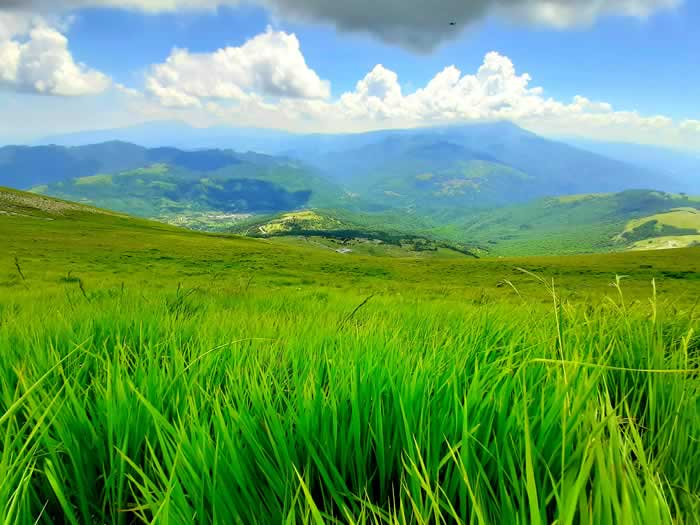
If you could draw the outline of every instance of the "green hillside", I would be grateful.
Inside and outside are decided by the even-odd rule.
[[[614,194],[585,194],[543,199],[522,205],[502,207],[480,212],[451,210],[432,213],[368,212],[362,213],[339,209],[326,210],[318,209],[269,217],[253,217],[241,221],[232,231],[248,235],[268,237],[292,236],[323,237],[334,241],[360,238],[401,242],[420,238],[433,255],[436,249],[452,247],[480,256],[576,254],[621,251],[632,249],[655,249],[690,246],[697,241],[700,198],[653,191],[635,190]],[[359,248],[354,241],[352,249]]]
[[[587,253],[624,250],[633,247],[636,243],[657,237],[672,235],[693,235],[698,231],[691,227],[695,212],[700,209],[700,198],[653,191],[634,190],[613,194],[598,194],[576,195],[544,199],[521,205],[500,208],[461,218],[454,216],[442,219],[445,225],[436,225],[431,232],[435,236],[463,240],[468,239],[473,244],[483,246],[495,255]],[[687,224],[682,220],[689,216]]]
[[[249,213],[266,213],[339,203],[343,200],[343,191],[296,163],[280,159],[269,158],[262,162],[255,159],[241,160],[229,165],[205,171],[161,163],[121,172],[97,174],[36,186],[31,191],[141,216],[175,222],[182,216],[188,224],[194,224],[197,219],[204,222],[200,227],[222,227],[228,220],[234,222]]]
[[[674,237],[695,236],[700,233],[700,201],[695,204],[699,207],[674,208],[669,211],[648,216],[633,220],[626,225],[624,231],[619,235],[620,240],[637,242],[651,239],[657,237]]]
[[[355,257],[273,241],[190,231],[30,194],[0,189],[0,436],[0,514],[6,523],[249,523],[534,523],[539,516],[556,523],[692,523],[700,509],[700,450],[691,437],[700,435],[698,361],[700,321],[694,304],[700,292],[700,248],[587,256],[500,259]]]
[[[651,181],[664,186],[664,180],[642,170],[540,138],[515,126],[502,124],[378,132],[353,136],[290,137],[290,154],[306,160],[214,149],[189,151],[172,148],[146,148],[122,142],[63,148],[57,146],[0,148],[0,179],[34,192],[198,230],[284,237],[314,237],[321,247],[358,253],[431,255],[452,253],[505,256],[510,255],[567,254],[688,246],[695,242],[696,228],[679,226],[670,217],[699,208],[698,199],[648,190],[628,190],[618,193],[606,192]],[[294,216],[312,210],[321,221],[278,220],[287,213]],[[534,152],[539,152],[548,162],[535,161]],[[656,214],[673,214],[655,220]],[[570,193],[587,189],[595,193]]]
[[[486,250],[463,243],[439,239],[415,233],[421,228],[416,221],[405,221],[396,216],[392,222],[386,214],[360,214],[335,210],[305,210],[303,211],[280,214],[276,216],[245,220],[231,230],[248,236],[273,239],[287,243],[304,245],[324,249],[329,249],[345,254],[427,257],[439,256],[448,257],[478,257],[486,255]]]

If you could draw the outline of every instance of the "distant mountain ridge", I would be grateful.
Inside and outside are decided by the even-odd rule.
[[[205,148],[221,148],[239,151],[256,151],[271,155],[281,155],[297,159],[317,168],[330,178],[382,206],[395,206],[381,196],[387,191],[401,194],[400,185],[405,191],[409,181],[398,182],[401,177],[410,178],[422,174],[415,171],[419,165],[422,172],[460,172],[459,163],[474,160],[491,162],[501,170],[503,166],[523,173],[530,177],[530,184],[521,186],[512,179],[499,182],[487,177],[470,194],[466,185],[463,190],[467,196],[459,206],[480,201],[485,206],[499,205],[547,196],[597,192],[614,192],[629,189],[653,188],[665,191],[687,191],[687,187],[665,170],[610,158],[582,148],[544,138],[508,122],[493,122],[379,131],[349,134],[295,134],[277,130],[222,127],[193,128],[182,123],[161,122],[127,128],[51,137],[44,140],[67,144],[110,139],[126,140],[151,146],[176,146],[190,150]],[[410,190],[413,195],[403,206],[419,206],[423,186]],[[388,178],[399,184],[394,187],[387,183]]]
[[[18,188],[201,229],[228,230],[245,220],[265,224],[267,215],[310,210],[324,210],[328,217],[350,217],[345,221],[375,231],[393,230],[465,243],[476,242],[495,253],[547,251],[550,238],[554,251],[594,251],[623,248],[625,244],[618,239],[630,221],[652,217],[626,236],[638,242],[688,233],[693,228],[673,226],[691,215],[674,211],[676,207],[695,206],[696,201],[681,197],[657,197],[683,191],[668,170],[650,168],[610,158],[565,143],[548,140],[508,122],[483,123],[351,134],[299,135],[277,131],[218,128],[199,130],[183,125],[155,124],[121,131],[115,138],[137,134],[161,145],[151,148],[119,140],[81,146],[12,146],[0,148],[0,184]],[[185,150],[168,144],[176,139],[192,143]],[[210,147],[219,140],[226,148]]]
[[[308,151],[300,150],[287,152],[320,170],[334,180],[347,186],[362,197],[381,206],[439,210],[449,207],[485,208],[511,204],[548,196],[655,188],[667,191],[679,191],[672,179],[665,174],[605,157],[562,143],[546,139],[507,122],[422,129],[378,132],[356,136],[326,138],[323,146]],[[437,185],[426,184],[428,175]]]
[[[634,165],[646,167],[669,176],[677,186],[679,191],[684,191],[692,193],[700,193],[700,151],[696,153],[657,146],[628,143],[611,142],[577,139],[562,139],[566,142],[575,146],[607,157]]]

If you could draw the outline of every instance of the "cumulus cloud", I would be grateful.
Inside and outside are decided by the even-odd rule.
[[[578,94],[568,103],[547,97],[543,88],[532,84],[532,78],[526,73],[519,73],[510,58],[496,52],[486,54],[482,64],[474,74],[465,74],[453,65],[437,73],[425,86],[410,93],[403,93],[398,74],[383,65],[377,65],[349,91],[334,99],[310,96],[284,97],[272,100],[261,96],[255,83],[236,83],[235,96],[227,97],[210,95],[226,93],[229,88],[216,87],[222,81],[218,74],[211,75],[212,86],[206,86],[207,78],[201,76],[196,88],[180,89],[175,78],[183,78],[189,87],[189,75],[171,75],[167,93],[151,91],[163,105],[197,108],[200,115],[209,115],[212,123],[279,127],[300,131],[342,132],[411,127],[467,122],[508,120],[545,135],[566,135],[662,144],[698,149],[700,145],[700,121],[690,120],[678,123],[662,115],[645,116],[633,111],[619,111],[607,102],[594,101]],[[168,99],[166,95],[185,98]]]
[[[0,11],[0,42],[8,40],[18,35],[24,34],[31,28],[33,15],[30,13],[10,11],[12,12],[6,12]]]
[[[600,17],[610,15],[645,17],[658,10],[674,8],[685,0],[431,0],[363,0],[341,1],[317,0],[248,0],[273,10],[280,17],[332,25],[341,31],[367,33],[390,43],[421,51],[428,51],[455,37],[466,27],[489,15],[501,16],[513,21],[540,24],[561,28],[590,24]],[[189,9],[211,9],[221,6],[236,6],[241,0],[0,0],[0,9],[21,8],[44,12],[75,9],[83,7],[112,7],[138,10],[153,13]],[[448,22],[456,22],[453,27]]]
[[[437,123],[451,121],[507,118],[514,119],[528,115],[550,111],[552,102],[542,98],[542,88],[529,86],[530,78],[527,74],[518,75],[512,62],[506,57],[492,51],[486,55],[483,63],[474,75],[465,75],[455,66],[447,67],[437,74],[426,86],[406,95],[402,94],[397,74],[379,65],[357,84],[355,91],[343,94],[337,104],[337,110],[346,118],[378,121],[395,119],[407,123]]]
[[[228,100],[240,102],[256,97],[322,99],[330,97],[330,84],[323,80],[307,65],[296,36],[269,29],[265,32],[249,40],[239,47],[222,48],[212,53],[194,53],[181,49],[175,49],[164,63],[153,67],[146,80],[147,90],[162,101],[164,105],[178,107],[201,106],[204,100]]]
[[[109,78],[102,73],[89,69],[84,65],[75,62],[68,48],[68,42],[65,36],[53,28],[43,25],[39,25],[30,30],[27,41],[7,39],[0,41],[0,87],[23,92],[30,92],[48,95],[72,96],[96,94],[105,90],[110,84]]]

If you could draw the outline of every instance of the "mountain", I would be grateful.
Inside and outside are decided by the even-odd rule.
[[[615,192],[631,189],[655,188],[664,189],[672,185],[672,180],[664,174],[604,157],[561,143],[545,139],[509,123],[485,124],[387,132],[371,135],[375,139],[355,148],[337,139],[331,151],[320,154],[290,152],[347,186],[361,197],[382,206],[440,210],[448,208],[490,208],[550,196],[598,192]],[[369,138],[364,136],[353,138],[350,142]]]
[[[278,130],[217,126],[205,128],[196,128],[180,121],[155,121],[128,127],[80,132],[48,136],[34,142],[33,145],[83,146],[98,143],[116,141],[131,143],[150,148],[166,146],[184,149],[233,149],[239,151],[255,151],[260,153],[277,154],[284,151],[297,135]]]
[[[7,146],[0,149],[0,184],[18,188],[26,188],[39,184],[50,184],[68,179],[96,175],[102,173],[113,173],[141,168],[160,163],[201,173],[214,172],[221,169],[247,163],[262,166],[270,166],[294,163],[288,159],[281,159],[254,153],[239,153],[229,150],[210,149],[206,150],[186,151],[171,147],[147,148],[133,144],[117,141],[75,147],[47,146]]]
[[[548,140],[506,122],[499,122],[342,135],[297,135],[257,130],[233,130],[244,138],[249,131],[277,155],[219,149],[180,149],[172,146],[151,148],[119,141],[80,146],[15,146],[0,148],[0,184],[152,218],[196,229],[228,231],[249,225],[295,225],[293,230],[303,236],[328,220],[298,226],[298,211],[305,210],[339,221],[327,237],[343,238],[345,229],[358,239],[390,232],[475,246],[495,254],[538,253],[576,253],[626,249],[639,242],[690,242],[690,229],[674,226],[680,208],[698,208],[693,198],[656,191],[675,187],[676,181],[667,173],[616,160],[563,143]],[[204,144],[216,133],[235,138],[230,128],[199,130],[183,127],[183,137],[198,133]],[[631,221],[668,213],[651,224],[643,223],[630,228]],[[268,217],[287,213],[296,218],[291,223]]]
[[[700,193],[700,153],[694,153],[687,151],[648,145],[625,143],[604,142],[579,139],[563,139],[567,142],[577,147],[614,159],[634,165],[646,167],[655,171],[665,174],[672,180],[675,187],[673,191],[682,191],[690,193]]]
[[[298,161],[254,153],[238,153],[228,150],[185,151],[174,148],[145,148],[127,143],[112,142],[103,144],[68,148],[58,147],[12,147],[0,149],[0,184],[21,188],[31,187],[33,192],[49,195],[142,216],[168,219],[180,215],[204,219],[204,225],[213,222],[237,220],[239,215],[253,213],[271,213],[315,206],[343,203],[345,198],[341,189]]]
[[[428,200],[437,207],[494,206],[546,196],[650,188],[666,191],[690,191],[669,168],[670,163],[641,161],[632,154],[614,158],[561,142],[545,139],[508,122],[492,122],[347,134],[296,134],[275,130],[225,127],[193,128],[180,122],[157,122],[126,128],[49,137],[42,142],[71,145],[85,144],[117,139],[147,146],[174,146],[189,150],[218,148],[258,152],[295,158],[318,168],[325,174],[381,207],[420,207]],[[478,160],[476,182],[471,170],[463,165]],[[432,184],[414,177],[426,174],[435,176]]]

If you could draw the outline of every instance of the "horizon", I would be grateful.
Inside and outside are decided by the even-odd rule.
[[[682,147],[640,143],[632,141],[600,139],[570,135],[558,136],[549,136],[537,133],[508,120],[490,121],[473,121],[426,125],[409,128],[383,128],[367,131],[329,132],[309,132],[293,131],[276,128],[250,127],[240,127],[233,125],[222,124],[211,126],[200,126],[191,125],[184,121],[172,120],[156,120],[115,128],[97,128],[59,134],[50,134],[30,140],[6,141],[0,136],[0,147],[22,146],[26,147],[43,146],[76,147],[114,142],[138,145],[147,148],[155,148],[160,146],[188,150],[185,146],[172,144],[166,139],[157,144],[144,144],[135,139],[119,138],[90,139],[89,135],[116,133],[146,129],[150,126],[179,126],[195,132],[213,130],[244,132],[266,132],[294,137],[333,136],[356,136],[377,133],[405,132],[497,124],[511,124],[522,130],[554,142],[558,142],[579,149],[589,151],[589,147],[598,146],[629,146],[643,148],[650,152],[656,151],[681,154],[700,159],[700,151]],[[192,148],[192,150],[211,149],[226,149],[242,153],[247,151],[265,153],[254,149],[237,149],[234,145],[227,147],[205,145]],[[597,151],[590,151],[601,156],[610,156]],[[78,140],[81,135],[89,136],[84,140]]]

